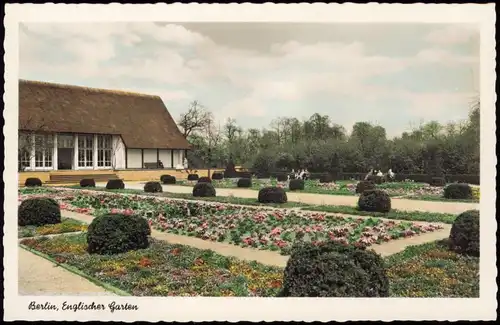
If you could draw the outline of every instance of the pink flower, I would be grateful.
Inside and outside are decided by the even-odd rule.
[[[270,235],[273,236],[281,234],[281,229],[279,228],[275,228],[271,231]]]

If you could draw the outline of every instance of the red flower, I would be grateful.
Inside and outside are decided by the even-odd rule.
[[[151,261],[147,258],[146,257],[142,257],[140,261],[139,262],[140,265],[144,267],[149,267],[151,265]]]
[[[172,250],[171,253],[172,255],[177,256],[180,254],[180,248],[176,248]]]

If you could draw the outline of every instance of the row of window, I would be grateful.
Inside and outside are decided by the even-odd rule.
[[[19,139],[19,163],[24,168],[31,166],[31,159],[34,155],[35,168],[53,168],[53,160],[54,140],[53,135],[33,135],[20,134]],[[94,135],[78,135],[78,159],[77,163],[78,167],[93,167],[94,147]],[[97,135],[97,167],[112,167],[112,137],[109,135]],[[58,138],[58,148],[74,149],[74,139],[72,135],[60,135]]]

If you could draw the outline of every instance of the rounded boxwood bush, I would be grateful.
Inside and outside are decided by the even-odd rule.
[[[469,184],[461,183],[452,183],[454,184],[450,184],[444,188],[444,192],[443,194],[445,198],[450,199],[471,199],[473,198],[473,194],[472,189]]]
[[[298,179],[291,179],[289,183],[289,188],[291,191],[300,190],[304,190],[305,184],[304,180]]]
[[[214,172],[212,175],[212,179],[215,180],[222,180],[224,177],[223,173],[218,172]]]
[[[20,205],[18,209],[18,225],[21,226],[33,225],[34,226],[40,226],[50,224],[56,224],[61,223],[61,213],[59,205],[54,199],[48,198],[31,198],[23,201]]]
[[[250,178],[240,178],[237,183],[237,187],[245,188],[249,188],[252,187],[252,179]]]
[[[317,246],[310,243],[298,244],[292,249],[292,253],[284,271],[283,285],[278,295],[280,297],[389,297],[389,283],[384,266],[384,260],[373,251],[344,245],[330,241]]]
[[[27,178],[25,181],[25,186],[28,187],[33,187],[42,186],[42,181],[38,178]]]
[[[370,181],[361,181],[357,183],[356,188],[356,193],[361,194],[359,193],[363,193],[366,190],[372,190],[376,188],[374,183]]]
[[[80,180],[80,187],[96,187],[96,185],[94,179],[84,179]]]
[[[147,182],[144,187],[144,192],[151,193],[159,193],[163,192],[163,189],[160,183],[159,182],[151,181],[149,182]]]
[[[458,215],[453,224],[450,232],[449,241],[449,245],[450,249],[460,254],[480,257],[480,227],[479,210],[470,210],[462,213],[463,214]]]
[[[216,191],[212,184],[208,182],[198,182],[193,188],[193,197],[215,197],[216,195]]]
[[[287,197],[286,193],[283,188],[277,187],[266,187],[259,190],[258,197],[258,202],[263,203],[286,203],[287,201]]]
[[[176,184],[176,178],[174,176],[168,175],[162,175],[160,178],[160,182],[164,184]]]
[[[99,216],[93,219],[87,230],[87,236],[88,252],[92,254],[109,255],[123,253],[131,250],[144,249],[149,246],[148,236],[151,234],[151,230],[146,219],[139,216],[133,215],[128,216],[121,214],[106,214],[108,215]]]
[[[429,184],[429,185],[439,187],[445,186],[446,184],[445,178],[441,177],[431,177]]]
[[[106,185],[106,189],[123,189],[125,188],[125,184],[124,184],[123,180],[119,179],[111,179],[110,181],[109,179]]]
[[[280,174],[276,175],[276,177],[277,181],[282,182],[286,181],[288,180],[288,176],[283,174]]]
[[[333,182],[333,178],[332,175],[328,174],[322,174],[321,176],[320,174],[319,181],[321,183],[329,183]]]
[[[197,181],[199,179],[199,175],[197,174],[190,174],[187,176],[187,180],[190,181]]]
[[[213,181],[208,177],[201,177],[198,179],[198,183],[210,183]]]
[[[391,209],[391,199],[387,193],[382,190],[375,189],[373,190],[366,190],[362,192],[358,200],[358,208],[362,211],[377,212],[388,213]]]

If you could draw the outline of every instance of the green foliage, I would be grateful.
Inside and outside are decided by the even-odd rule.
[[[54,199],[48,198],[31,198],[23,201],[18,208],[18,225],[21,226],[28,226],[26,225],[38,226],[61,223],[61,214],[59,205]]]
[[[250,178],[240,178],[237,183],[237,187],[245,188],[249,188],[252,187],[252,179]]]
[[[193,188],[193,197],[215,197],[216,195],[216,191],[212,184],[208,182],[198,182]]]
[[[285,269],[282,289],[278,295],[280,297],[389,297],[389,282],[384,267],[383,259],[376,253],[351,246],[346,246],[333,242],[327,242],[318,246],[308,243],[295,246]]]
[[[375,184],[373,182],[369,181],[361,181],[357,183],[356,188],[356,193],[361,194],[359,193],[363,193],[366,190],[371,190],[376,188]]]
[[[459,183],[452,183],[445,187],[444,190],[443,196],[448,199],[472,199],[473,195],[472,193],[472,189],[469,184]]]
[[[42,183],[40,179],[38,178],[27,178],[25,182],[25,186],[28,187],[33,187],[42,186]]]
[[[159,193],[163,192],[163,189],[160,183],[159,182],[151,181],[149,182],[147,182],[144,186],[144,192],[151,193]]]
[[[195,181],[199,179],[199,175],[197,174],[189,174],[187,178],[188,181]]]
[[[95,187],[96,185],[94,179],[84,179],[80,180],[80,187]]]
[[[125,184],[124,184],[123,180],[119,179],[111,179],[110,181],[109,179],[106,185],[106,189],[123,189],[125,188]]]
[[[94,218],[88,228],[87,236],[88,252],[92,254],[109,255],[123,253],[131,250],[146,249],[149,245],[148,236],[152,233],[146,219],[133,215],[129,216],[120,214],[108,214]]]
[[[457,217],[451,228],[449,239],[449,246],[451,250],[461,254],[479,257],[480,255],[480,215],[478,210],[471,210],[464,212]]]
[[[258,197],[258,202],[263,203],[286,203],[287,201],[287,197],[286,193],[283,188],[272,186],[274,187],[266,187],[259,190]]]
[[[432,186],[441,187],[445,186],[446,184],[445,178],[443,177],[431,177],[429,184]]]
[[[377,212],[388,213],[391,209],[391,200],[389,196],[385,191],[376,189],[374,190],[366,190],[362,192],[359,198],[358,203],[358,208],[362,211]]]
[[[212,179],[217,180],[222,180],[224,177],[223,173],[218,172],[214,172],[212,175]]]
[[[162,175],[160,178],[160,182],[163,184],[176,184],[176,178],[174,176],[168,175]]]
[[[304,180],[298,179],[293,179],[289,181],[289,188],[291,191],[300,190],[304,190],[305,184]]]

